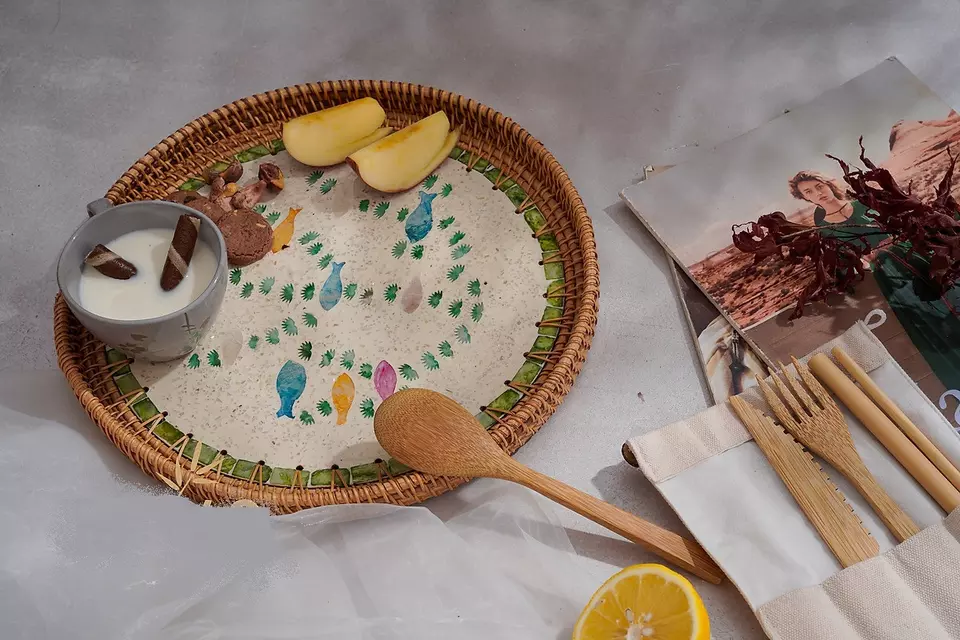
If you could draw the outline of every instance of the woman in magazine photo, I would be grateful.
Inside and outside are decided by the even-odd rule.
[[[814,222],[821,230],[822,235],[843,239],[853,234],[858,235],[871,232],[872,210],[857,200],[852,200],[847,197],[846,188],[840,181],[816,171],[799,171],[788,182],[790,193],[795,199],[807,201],[815,206]],[[874,232],[861,240],[862,236],[853,241],[868,242],[871,248],[876,248],[888,235]],[[842,227],[832,227],[842,223]]]
[[[960,286],[956,286],[941,295],[931,286],[925,286],[922,274],[928,273],[929,261],[923,256],[911,253],[909,242],[893,243],[888,235],[872,228],[875,212],[859,201],[848,197],[846,189],[840,181],[816,171],[800,171],[787,182],[792,197],[815,205],[814,220],[823,235],[860,243],[876,251],[870,257],[869,270],[886,300],[915,346],[934,373],[948,390],[939,403],[945,405],[945,397],[950,394],[960,399],[960,330]]]

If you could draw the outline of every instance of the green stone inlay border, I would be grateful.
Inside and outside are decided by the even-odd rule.
[[[547,307],[544,311],[539,329],[540,335],[543,335],[557,337],[559,333],[559,328],[548,321],[554,321],[560,319],[563,314],[563,310],[559,308]]]
[[[529,385],[532,384],[539,374],[542,368],[542,362],[527,359],[512,379],[513,382]]]
[[[539,237],[539,243],[542,251],[546,252],[559,251],[559,246],[556,237],[552,233],[548,233]]]
[[[508,389],[490,403],[487,407],[488,409],[505,411],[511,409],[518,402],[521,397],[520,393],[512,389]]]
[[[295,486],[294,481],[297,469],[287,468],[282,468],[278,467],[273,469],[267,484],[274,486],[293,486],[304,487],[308,485],[309,479],[309,473],[301,470],[300,481]]]
[[[546,303],[548,307],[563,308],[563,302],[565,298],[561,296],[565,290],[565,281],[561,280],[555,280],[549,282],[545,293]]]
[[[524,216],[525,220],[532,230],[534,232],[536,232],[548,224],[545,218],[539,210],[539,209],[534,206],[524,212]]]
[[[151,428],[153,435],[176,451],[187,461],[192,461],[197,445],[201,446],[198,462],[207,466],[216,461],[221,475],[277,487],[301,487],[319,488],[342,487],[381,481],[385,476],[397,476],[413,471],[393,458],[361,464],[348,468],[333,468],[310,471],[300,469],[300,484],[294,484],[297,470],[286,467],[272,467],[265,463],[233,458],[209,445],[189,437],[173,424],[164,419]],[[561,296],[565,282],[562,262],[558,260],[559,246],[554,233],[540,233],[549,223],[537,207],[528,201],[526,193],[515,180],[506,176],[488,161],[458,147],[454,147],[448,156],[482,175],[507,197],[516,208],[528,202],[522,213],[527,224],[537,239],[543,256],[544,275],[548,283],[544,296],[545,309],[540,323],[562,318],[565,298]],[[559,334],[559,327],[540,324],[539,335],[530,349],[524,363],[510,381],[510,386],[475,416],[487,430],[497,424],[497,417],[511,410],[522,399],[522,393],[512,386],[532,386],[544,369],[545,355],[552,350]],[[238,153],[232,156],[243,164],[284,150],[282,140],[273,140],[269,146],[259,145]],[[121,395],[130,394],[142,388],[128,364],[111,374]],[[130,408],[142,423],[155,418],[162,412],[144,393],[141,398],[129,404]],[[194,177],[181,184],[181,190],[198,190],[207,184],[201,177]],[[106,357],[108,364],[115,364],[128,359],[126,355],[115,349],[107,348]],[[209,168],[220,172],[229,165],[218,161]]]
[[[158,437],[169,445],[172,446],[184,436],[184,434],[172,424],[164,420],[154,429],[154,435]]]
[[[563,266],[561,262],[555,261],[547,261],[551,259],[555,260],[559,253],[558,251],[547,251],[543,253],[544,263],[544,271],[546,279],[552,281],[565,279],[564,278]]]
[[[310,487],[326,487],[328,488],[332,486],[341,487],[349,486],[351,484],[352,476],[350,469],[325,469],[314,471],[310,477]]]

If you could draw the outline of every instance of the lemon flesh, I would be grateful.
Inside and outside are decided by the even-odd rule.
[[[706,640],[710,639],[709,620],[703,602],[687,579],[661,565],[645,564],[628,567],[608,579],[593,596],[581,614],[574,629],[573,640]]]

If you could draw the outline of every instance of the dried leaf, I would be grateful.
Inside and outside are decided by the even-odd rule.
[[[198,441],[195,447],[194,454],[191,463],[191,471],[196,471],[197,469],[202,447],[202,442]]]
[[[162,481],[173,490],[179,492],[180,487],[176,483],[165,476],[159,474],[159,479]]]
[[[812,277],[798,295],[797,304],[789,319],[800,317],[807,302],[826,299],[829,294],[847,294],[865,275],[864,263],[877,245],[877,236],[881,236],[884,243],[908,244],[908,256],[920,258],[915,262],[927,265],[925,272],[917,271],[913,283],[914,289],[922,299],[936,299],[955,286],[960,276],[960,208],[950,192],[957,157],[950,154],[950,163],[939,183],[931,201],[926,202],[900,187],[888,170],[878,167],[866,157],[861,138],[860,160],[867,169],[852,168],[844,161],[829,155],[840,165],[849,188],[848,196],[867,207],[870,223],[851,225],[839,223],[823,227],[801,225],[787,220],[782,212],[767,213],[754,222],[733,226],[733,243],[740,251],[754,254],[754,265],[772,257],[788,263],[811,262],[814,267]],[[822,234],[822,228],[833,228],[834,234]]]

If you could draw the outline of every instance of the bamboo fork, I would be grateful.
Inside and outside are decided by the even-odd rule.
[[[780,422],[798,441],[830,464],[853,484],[900,542],[919,532],[918,526],[892,499],[879,484],[864,464],[855,447],[845,420],[837,405],[805,365],[793,358],[794,367],[816,400],[809,395],[803,385],[780,363],[780,371],[771,372],[771,379],[780,395],[765,381],[758,378],[760,388],[768,403]]]

